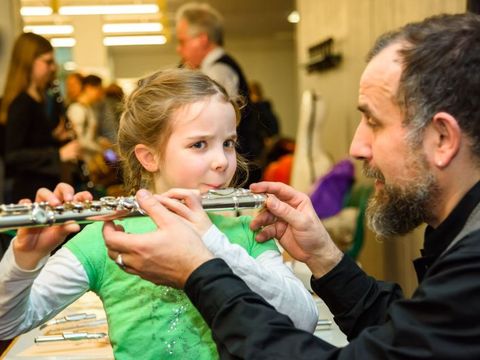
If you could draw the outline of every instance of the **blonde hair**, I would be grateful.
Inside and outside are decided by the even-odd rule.
[[[21,92],[26,90],[30,84],[33,64],[38,57],[46,53],[54,51],[49,41],[41,36],[33,33],[24,33],[19,36],[15,42],[11,58],[5,86],[4,93],[0,108],[0,124],[6,124],[8,115],[8,109],[13,101]]]
[[[237,99],[229,97],[227,93],[223,87],[198,70],[178,69],[171,69],[157,72],[140,80],[138,87],[124,100],[124,109],[120,121],[118,133],[118,150],[122,164],[124,180],[127,191],[134,192],[141,187],[152,188],[153,182],[153,174],[144,169],[136,157],[134,150],[137,144],[143,144],[152,148],[158,148],[161,154],[164,150],[167,142],[172,132],[172,120],[174,112],[182,107],[205,99],[214,96],[218,96],[226,102],[231,103],[235,110],[238,125],[240,118],[240,111]],[[237,172],[233,181],[235,185],[243,173],[249,174],[245,160],[237,154]]]

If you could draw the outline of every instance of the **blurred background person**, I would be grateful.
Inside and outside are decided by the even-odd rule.
[[[6,176],[10,185],[5,194],[5,201],[17,202],[23,198],[34,198],[37,189],[41,187],[53,188],[60,179],[62,161],[75,161],[79,155],[79,145],[77,141],[70,141],[61,146],[61,142],[53,136],[53,132],[59,123],[48,118],[46,108],[46,93],[48,88],[55,76],[56,68],[53,49],[49,41],[38,35],[31,33],[22,33],[15,42],[6,81],[3,98],[0,109],[0,122],[5,125],[5,164]]]
[[[257,81],[253,81],[249,83],[250,97],[251,101],[259,112],[262,126],[264,141],[269,149],[280,133],[279,121],[277,117],[273,110],[271,102],[268,99],[264,98],[263,90],[261,84]]]
[[[65,86],[66,102],[67,106],[77,101],[78,98],[82,91],[82,84],[84,76],[77,72],[73,72],[68,75],[65,80]]]
[[[223,19],[219,12],[206,3],[191,2],[185,4],[178,9],[176,15],[176,23],[177,51],[181,58],[182,65],[192,69],[198,69],[222,85],[230,96],[240,95],[244,100],[246,104],[242,110],[241,120],[237,130],[239,141],[238,152],[248,160],[251,165],[248,178],[244,186],[260,180],[262,174],[261,161],[264,145],[258,126],[258,116],[251,105],[248,84],[243,72],[237,61],[223,50],[224,36]]]
[[[115,83],[112,83],[104,89],[104,98],[98,105],[98,111],[99,131],[99,135],[108,139],[114,145],[117,141],[117,135],[118,127],[122,110],[122,103],[124,96],[124,92],[122,88]]]
[[[70,104],[67,110],[67,116],[70,122],[76,138],[79,142],[84,156],[88,156],[89,153],[101,151],[101,147],[98,141],[98,120],[94,110],[93,105],[99,102],[103,99],[103,93],[102,80],[99,76],[91,74],[83,78],[81,91],[74,102]]]

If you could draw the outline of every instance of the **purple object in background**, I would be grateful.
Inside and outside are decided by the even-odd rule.
[[[350,190],[354,182],[354,165],[350,160],[346,159],[341,161],[334,165],[330,171],[319,179],[314,186],[314,190],[310,196],[313,206],[318,216],[322,219],[335,215],[342,209],[345,197]]]

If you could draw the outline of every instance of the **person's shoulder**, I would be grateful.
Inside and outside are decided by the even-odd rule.
[[[11,104],[11,106],[24,105],[34,104],[36,103],[35,101],[27,92],[23,91],[22,91],[15,97]]]

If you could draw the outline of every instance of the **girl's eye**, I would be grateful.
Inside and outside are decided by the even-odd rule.
[[[195,143],[191,146],[194,148],[201,149],[205,147],[206,146],[206,142],[204,141],[200,141]]]
[[[231,139],[229,140],[227,140],[224,142],[224,146],[230,148],[235,148],[237,144],[237,142],[235,140]]]

